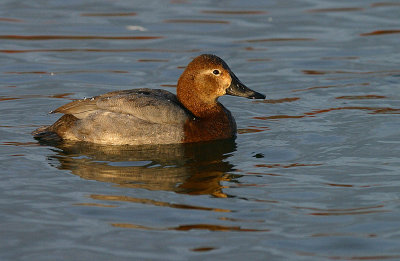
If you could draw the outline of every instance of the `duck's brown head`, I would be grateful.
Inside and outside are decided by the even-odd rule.
[[[201,111],[205,111],[210,108],[216,106],[218,97],[226,94],[235,96],[239,96],[254,99],[265,99],[265,95],[254,91],[245,86],[230,69],[228,65],[223,60],[217,56],[209,54],[204,54],[197,57],[190,62],[178,80],[177,93],[178,98],[182,104],[197,116],[201,115]]]

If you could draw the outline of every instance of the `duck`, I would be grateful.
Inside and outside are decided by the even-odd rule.
[[[235,138],[237,131],[236,122],[230,111],[217,100],[224,95],[230,95],[254,99],[265,99],[266,96],[249,88],[238,79],[223,59],[213,54],[202,54],[191,61],[178,79],[176,95],[166,90],[145,88],[126,90],[114,91],[90,98],[79,99],[66,104],[49,113],[62,113],[63,114],[54,124],[36,129],[33,134],[36,139],[45,139],[50,137],[62,141],[78,141],[109,145],[141,145],[191,143]]]

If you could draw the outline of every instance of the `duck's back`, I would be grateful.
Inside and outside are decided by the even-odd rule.
[[[192,115],[183,107],[174,94],[164,90],[156,89],[134,89],[107,93],[103,95],[85,99],[74,101],[60,107],[52,112],[65,114],[54,124],[46,128],[38,129],[36,136],[44,136],[44,133],[53,134],[57,134],[61,139],[80,141],[86,141],[95,143],[120,145],[125,144],[135,145],[142,144],[157,144],[180,143],[184,138],[184,125],[186,121],[191,119]]]

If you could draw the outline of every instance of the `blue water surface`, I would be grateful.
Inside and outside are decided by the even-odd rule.
[[[285,1],[188,1],[184,0],[158,1],[17,1],[5,0],[0,5],[0,260],[400,260],[400,119],[400,37],[400,2],[360,0],[350,1],[315,0]],[[72,100],[116,90],[146,87],[175,91],[176,82],[189,60],[202,53],[213,53],[223,58],[239,78],[251,88],[268,95],[266,101],[254,101],[236,97],[223,97],[219,100],[235,115],[239,131],[237,140],[185,146],[121,147],[71,143],[42,145],[29,134],[37,127],[53,123],[59,116],[47,113]]]

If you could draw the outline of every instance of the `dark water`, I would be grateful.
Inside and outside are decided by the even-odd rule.
[[[0,260],[400,260],[400,95],[400,2],[304,0],[300,1],[110,1],[1,1],[0,9]],[[251,88],[267,94],[268,101],[254,101],[233,97],[219,99],[234,113],[239,129],[238,138],[233,142],[219,142],[192,146],[124,147],[90,146],[79,144],[38,144],[29,133],[39,126],[54,122],[58,116],[46,113],[73,99],[87,97],[114,90],[144,87],[173,90],[183,67],[199,53],[214,53],[224,58],[239,78]]]

